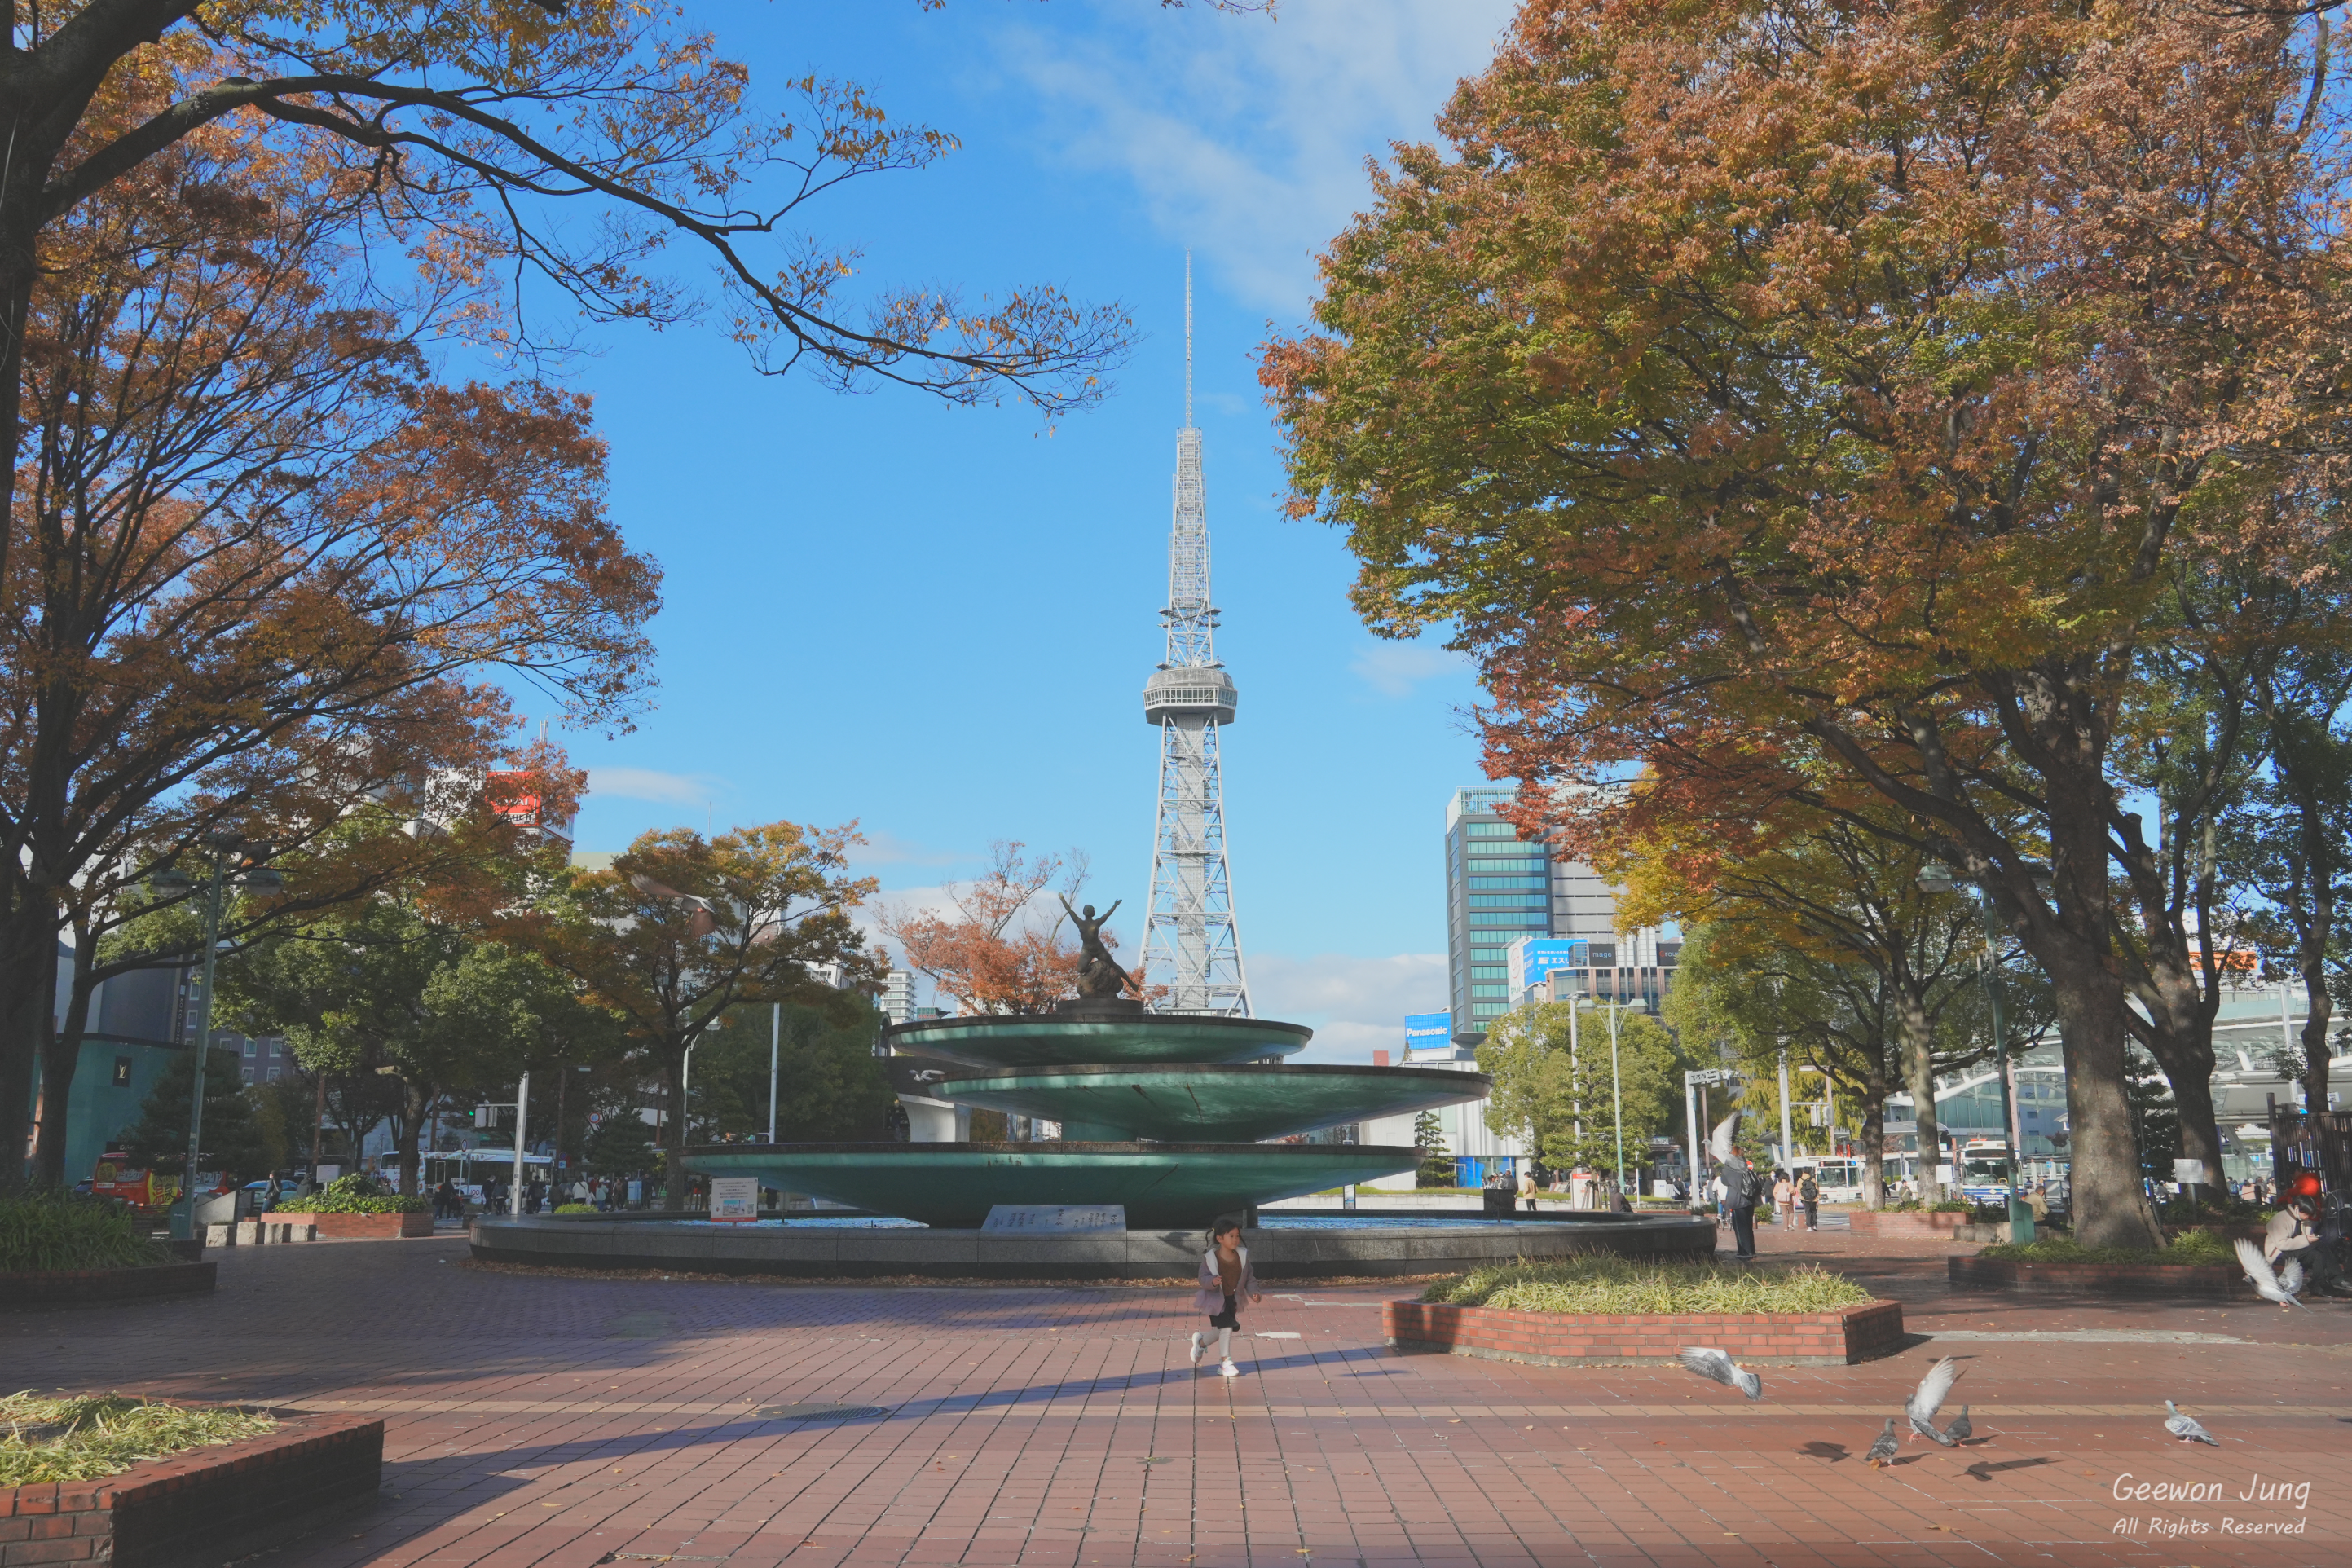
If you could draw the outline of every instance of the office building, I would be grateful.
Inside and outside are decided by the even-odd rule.
[[[1681,944],[1654,928],[1621,935],[1616,928],[1616,890],[1589,864],[1552,860],[1542,844],[1524,842],[1499,811],[1517,796],[1516,785],[1489,785],[1458,790],[1448,803],[1445,837],[1450,992],[1453,1039],[1474,1047],[1493,1020],[1549,988],[1552,971],[1570,972],[1559,994],[1629,1000],[1639,995],[1654,1009],[1670,982]]]

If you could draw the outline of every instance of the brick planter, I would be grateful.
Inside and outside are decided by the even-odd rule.
[[[1601,1365],[1674,1360],[1685,1346],[1706,1345],[1723,1349],[1744,1364],[1847,1364],[1890,1352],[1904,1342],[1900,1302],[1885,1300],[1823,1313],[1788,1314],[1587,1315],[1397,1301],[1383,1304],[1383,1331],[1391,1347],[1404,1352],[1433,1352],[1540,1364]]]
[[[2146,1264],[2031,1262],[1971,1255],[1948,1258],[1948,1280],[1956,1288],[2015,1291],[2070,1293],[2103,1297],[2181,1297],[2201,1300],[2242,1299],[2254,1294],[2235,1265],[2200,1266]]]
[[[315,1225],[318,1240],[377,1239],[428,1237],[435,1234],[435,1222],[430,1211],[412,1214],[339,1214],[280,1211],[273,1217]]]
[[[1860,1236],[1874,1236],[1890,1239],[1960,1240],[1960,1232],[1971,1223],[1968,1212],[1880,1211],[1855,1209],[1850,1212],[1848,1221],[1852,1233]]]
[[[216,1265],[209,1262],[174,1262],[162,1265],[103,1269],[0,1273],[0,1309],[81,1306],[211,1293],[215,1288]]]
[[[192,1449],[98,1479],[0,1488],[0,1568],[90,1563],[120,1568],[165,1568],[219,1563],[265,1549],[373,1501],[381,1483],[383,1422],[352,1415],[288,1418],[267,1436]]]

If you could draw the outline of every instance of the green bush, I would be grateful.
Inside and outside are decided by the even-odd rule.
[[[1676,1314],[1730,1312],[1799,1313],[1828,1311],[1873,1300],[1868,1289],[1846,1278],[1812,1266],[1780,1271],[1699,1264],[1649,1261],[1611,1256],[1576,1258],[1555,1262],[1515,1261],[1439,1280],[1423,1290],[1423,1301],[1549,1312]]]
[[[355,1173],[337,1178],[321,1190],[279,1202],[277,1212],[322,1214],[404,1214],[427,1212],[430,1205],[424,1196],[401,1196],[364,1173]]]
[[[583,1203],[567,1203],[558,1206],[553,1212],[558,1215],[586,1215],[599,1212],[593,1205]]]
[[[0,1399],[0,1421],[8,1430],[0,1439],[0,1487],[87,1479],[119,1473],[135,1463],[201,1446],[226,1443],[265,1434],[277,1425],[268,1415],[231,1408],[191,1409],[117,1395],[45,1399],[27,1392]]]
[[[2085,1247],[2069,1237],[2038,1235],[2033,1242],[2022,1244],[1997,1244],[1984,1247],[1978,1256],[2029,1262],[2163,1264],[2198,1266],[2227,1265],[2237,1261],[2230,1241],[2210,1232],[2193,1231],[2183,1233],[2168,1247],[2155,1249],[2118,1247]]]
[[[1966,1198],[1950,1198],[1938,1200],[1926,1205],[1926,1213],[1969,1213],[1976,1206]]]
[[[0,1271],[73,1270],[144,1266],[172,1261],[170,1251],[150,1238],[143,1226],[126,1207],[110,1201],[68,1194],[39,1194],[18,1197],[0,1197]]]

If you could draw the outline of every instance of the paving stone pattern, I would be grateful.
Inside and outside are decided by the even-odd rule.
[[[2352,1561],[2352,1306],[2289,1315],[2265,1304],[2060,1301],[1955,1294],[1941,1278],[1949,1245],[1765,1230],[1768,1262],[1830,1261],[1904,1301],[1910,1338],[1898,1354],[1854,1366],[1767,1368],[1761,1405],[1672,1369],[1535,1366],[1384,1350],[1379,1307],[1398,1287],[1315,1287],[1244,1310],[1239,1380],[1186,1364],[1187,1293],[1161,1289],[890,1288],[552,1278],[473,1269],[455,1237],[241,1249],[224,1255],[215,1297],[0,1318],[0,1388],[121,1388],[386,1417],[386,1498],[373,1512],[261,1559],[256,1568],[585,1568],[597,1564],[2331,1564]],[[1937,1353],[1969,1357],[1960,1387],[1980,1440],[1957,1452],[1912,1444],[1888,1470],[1867,1469],[1861,1454]],[[2160,1426],[2165,1395],[2201,1416],[2225,1447],[2182,1448]],[[2212,1485],[2211,1502],[2117,1502],[2114,1487],[2146,1482]],[[2237,1500],[2253,1478],[2309,1485],[2307,1504]],[[2223,1536],[2222,1521],[2304,1524],[2298,1537]],[[846,1414],[761,1414],[785,1406],[854,1406]]]

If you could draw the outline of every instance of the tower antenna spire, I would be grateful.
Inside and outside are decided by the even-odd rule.
[[[1184,426],[1189,429],[1193,427],[1193,310],[1191,252],[1185,252],[1185,345],[1184,366]]]
[[[1247,1017],[1251,1013],[1227,863],[1222,788],[1221,731],[1234,719],[1236,689],[1213,647],[1217,614],[1211,602],[1209,546],[1201,433],[1193,424],[1192,296],[1189,251],[1185,267],[1185,421],[1179,432],[1169,560],[1165,660],[1148,680],[1144,695],[1147,720],[1161,731],[1159,806],[1143,964],[1147,984],[1161,989],[1160,1006],[1171,1012]]]

